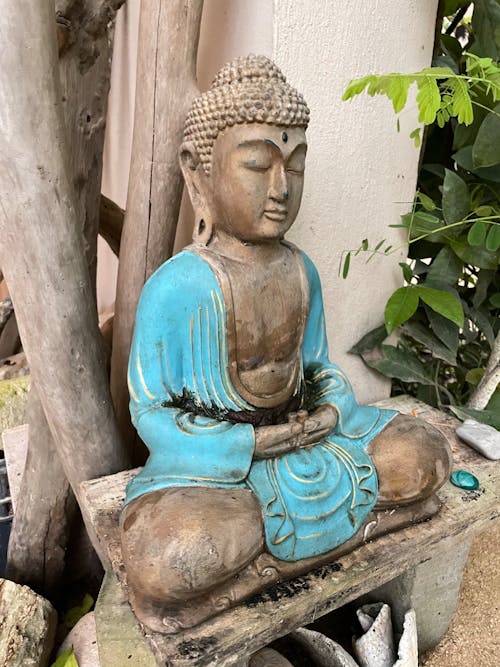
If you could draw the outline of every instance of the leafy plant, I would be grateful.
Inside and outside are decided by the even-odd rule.
[[[448,0],[444,4],[446,30],[442,35],[432,67],[410,74],[369,75],[351,82],[344,93],[345,100],[366,90],[370,95],[383,94],[391,100],[396,114],[407,104],[410,86],[416,84],[419,121],[427,125],[423,158],[418,181],[418,189],[412,209],[396,226],[405,229],[409,252],[407,262],[401,263],[404,285],[391,295],[385,309],[385,325],[367,334],[350,352],[361,355],[366,364],[393,379],[393,394],[409,393],[435,406],[451,408],[461,419],[470,416],[500,428],[500,252],[500,66],[497,61],[500,49],[500,4],[495,0],[476,0],[470,24],[464,17],[471,2]],[[368,262],[376,254],[389,255],[399,250],[383,240],[373,244],[365,238],[358,247],[344,253],[341,268],[343,276],[347,277],[352,257],[365,253]],[[397,334],[397,345],[383,344],[388,333]],[[467,35],[465,48],[454,34],[458,29]],[[417,143],[421,140],[419,128],[410,134]]]
[[[81,605],[76,606],[71,608],[64,613],[63,620],[64,624],[69,628],[73,628],[83,616],[84,616],[91,610],[94,605],[94,600],[92,596],[86,593],[82,601]]]
[[[50,667],[79,667],[77,660],[72,647],[71,647],[60,655],[56,660]]]

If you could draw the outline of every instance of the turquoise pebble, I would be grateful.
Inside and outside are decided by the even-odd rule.
[[[471,491],[475,490],[479,488],[479,480],[472,474],[466,471],[462,470],[455,470],[452,474],[450,479],[453,484],[458,487],[465,490]]]

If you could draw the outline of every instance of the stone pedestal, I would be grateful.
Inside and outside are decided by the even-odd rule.
[[[108,576],[96,610],[96,619],[102,667],[113,667],[124,664],[151,667],[155,664],[185,667],[216,665],[220,667],[246,667],[249,657],[273,641],[348,603],[365,596],[390,603],[394,610],[396,630],[404,612],[411,606],[416,609],[420,649],[425,650],[436,644],[447,629],[456,604],[464,564],[473,535],[500,518],[500,468],[497,463],[483,458],[458,440],[455,434],[458,421],[407,396],[378,403],[382,407],[395,408],[404,413],[417,415],[435,425],[448,439],[452,448],[455,467],[467,470],[477,476],[481,485],[477,491],[467,492],[448,483],[438,492],[443,508],[431,519],[366,543],[337,560],[295,579],[278,584],[195,628],[171,636],[148,632],[142,636],[125,596],[126,584],[121,554],[118,521],[126,484],[135,472],[131,471],[83,483],[84,510],[88,520],[95,528],[114,574]]]
[[[398,577],[376,588],[359,600],[360,604],[383,601],[391,606],[395,631],[401,633],[405,613],[410,607],[416,611],[419,654],[423,653],[437,645],[448,629],[457,605],[464,568],[472,542],[472,537],[455,542],[450,546],[415,567],[410,568]]]

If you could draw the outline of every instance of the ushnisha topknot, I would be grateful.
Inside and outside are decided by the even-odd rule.
[[[222,67],[215,77],[209,90],[195,99],[187,116],[184,131],[184,140],[193,142],[206,174],[210,174],[212,149],[218,134],[227,127],[236,124],[254,122],[283,126],[298,126],[307,128],[309,120],[309,110],[302,95],[288,83],[282,72],[269,58],[259,55],[250,55],[245,57],[239,57]]]

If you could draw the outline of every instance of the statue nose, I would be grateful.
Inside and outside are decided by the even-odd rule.
[[[288,200],[289,194],[286,173],[283,165],[278,165],[271,171],[271,180],[268,194],[270,199],[282,203]]]

